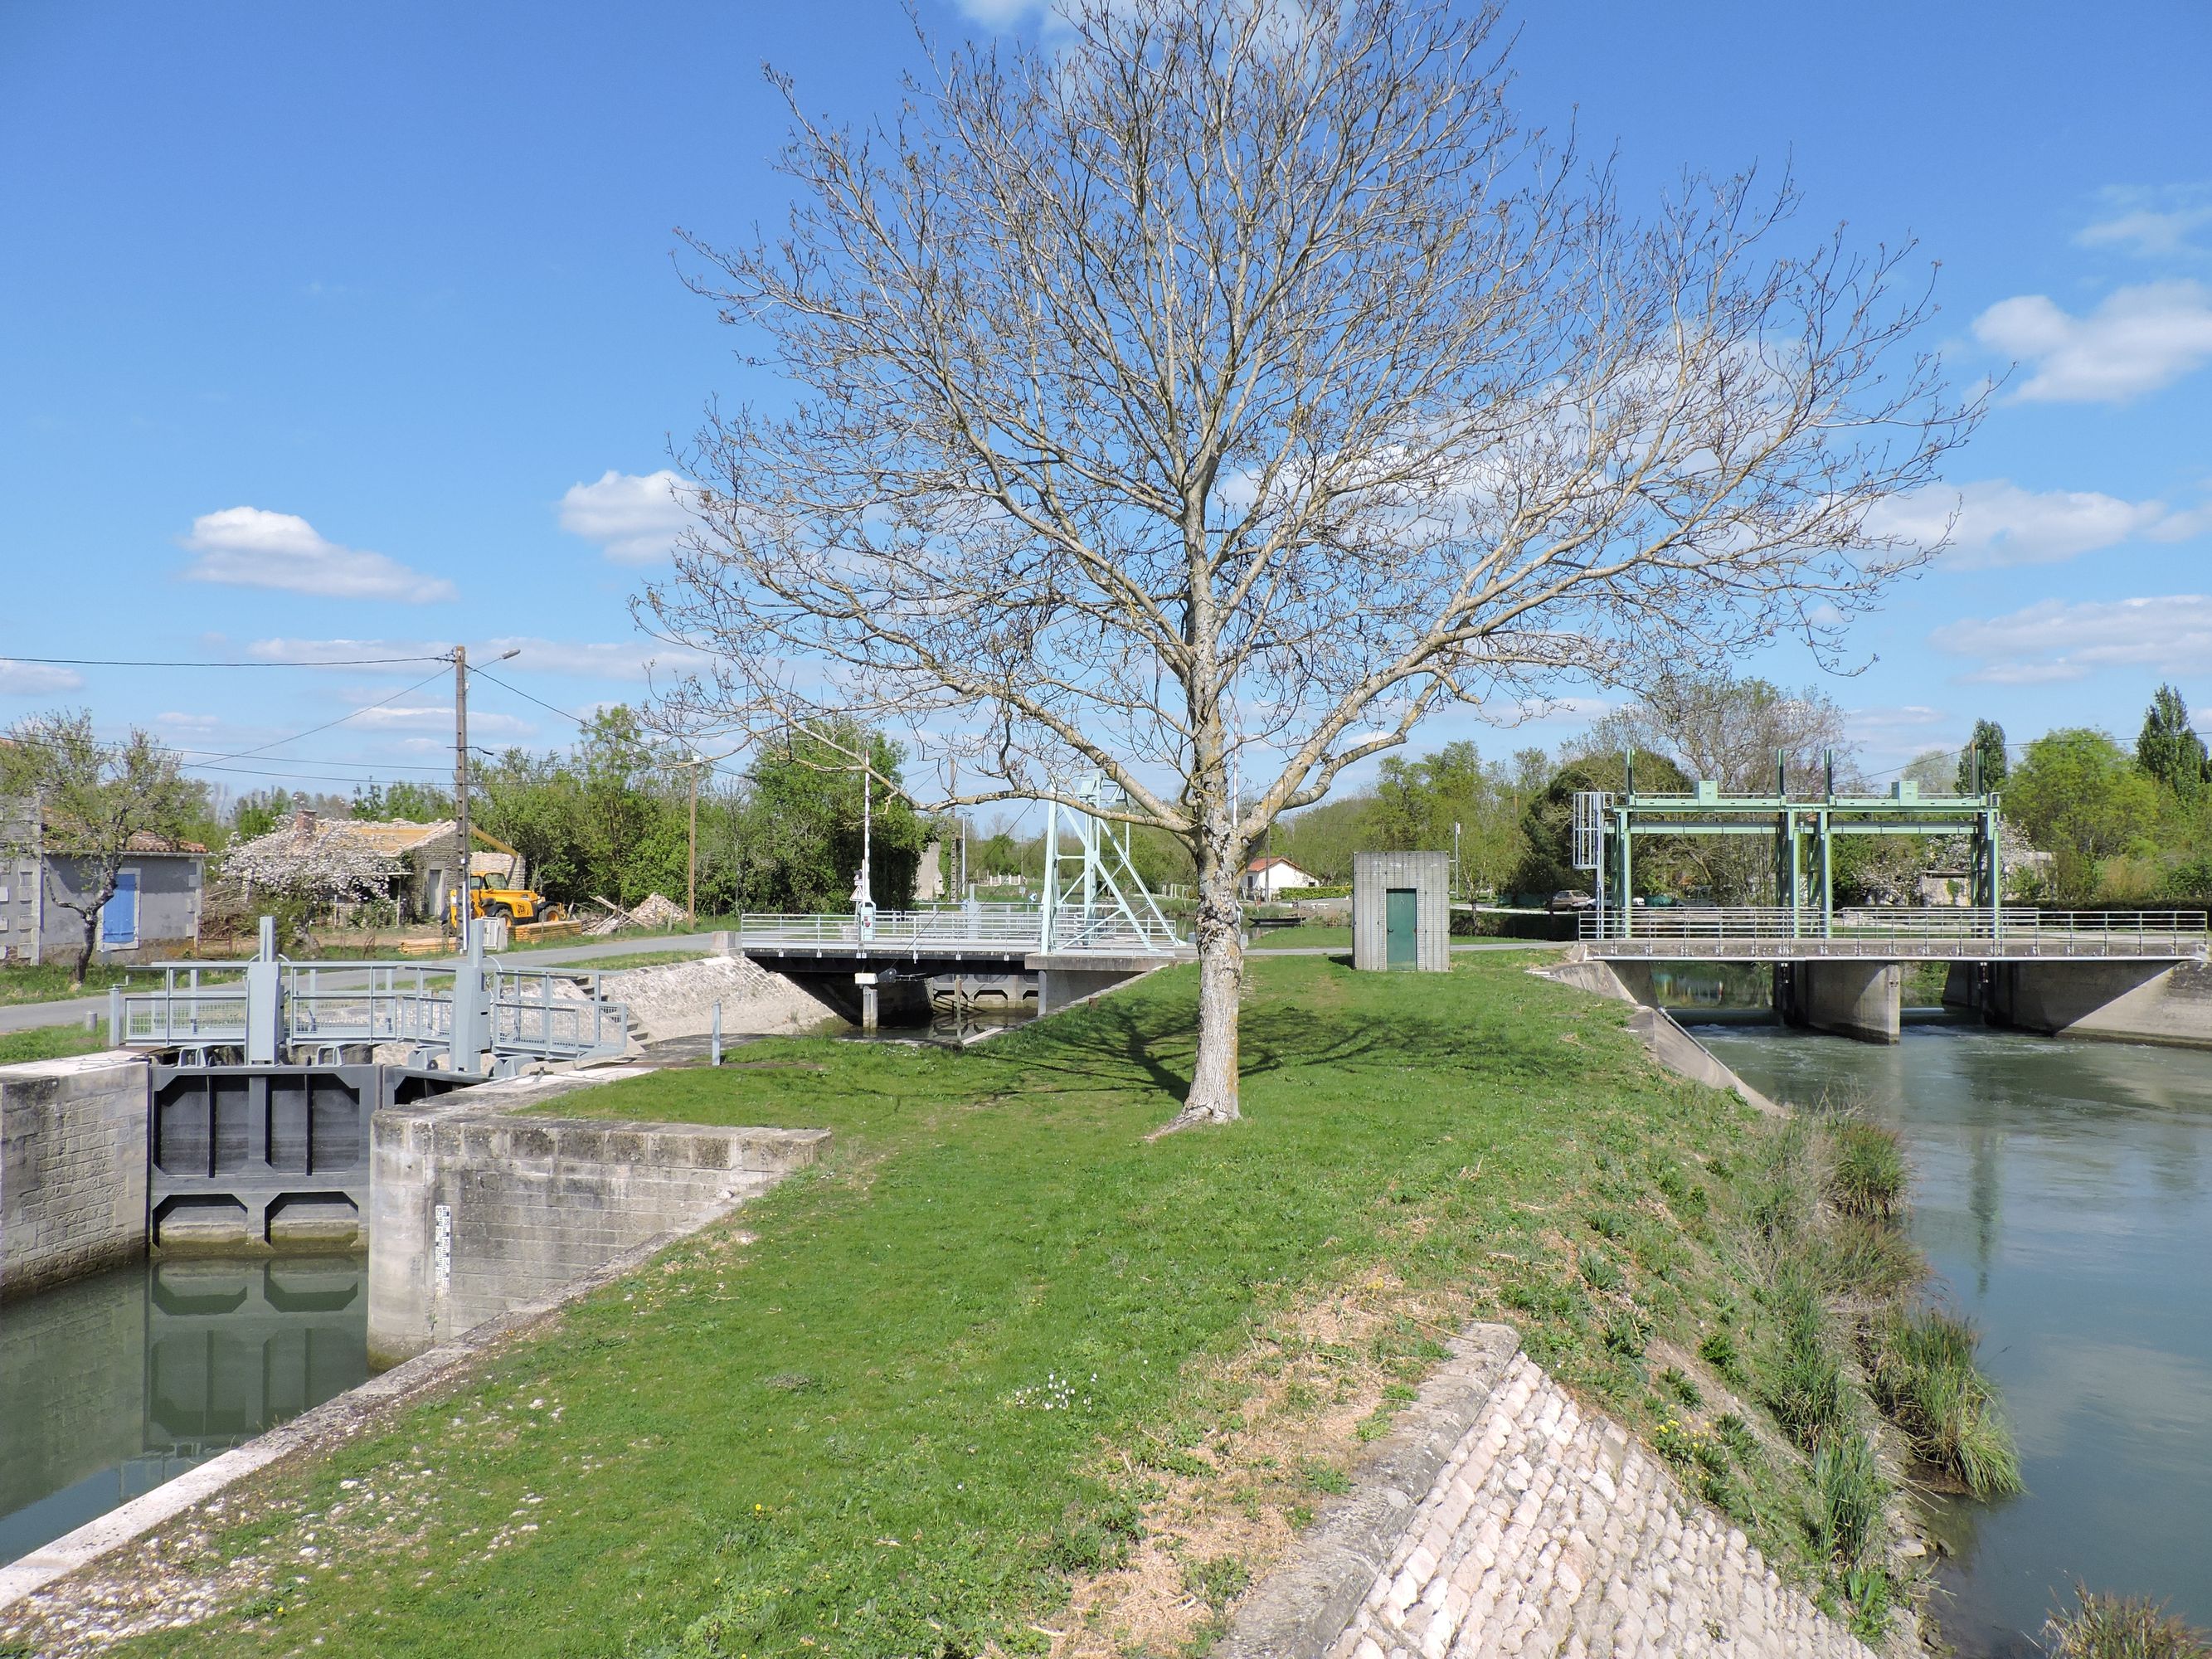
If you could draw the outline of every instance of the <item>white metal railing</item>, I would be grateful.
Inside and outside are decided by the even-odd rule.
[[[859,920],[852,913],[742,915],[736,932],[738,947],[783,945],[904,950],[967,946],[1103,951],[1172,952],[1179,941],[1165,922],[1134,921],[1119,912],[1063,910],[1054,914],[1052,940],[1045,941],[1041,911],[1034,906],[979,905],[964,908],[878,912],[865,939]]]
[[[373,962],[326,965],[280,962],[274,1010],[276,1053],[298,1048],[397,1042],[421,1048],[449,1046],[454,1035],[457,975],[471,971],[466,960],[453,965]],[[599,971],[513,966],[489,957],[479,966],[484,1045],[496,1061],[574,1060],[621,1054],[628,1048],[629,1022],[626,1006],[605,1000]],[[166,963],[161,988],[116,991],[112,1001],[115,1042],[121,1046],[157,1048],[243,1047],[253,1021],[252,997],[235,963]],[[222,974],[226,982],[205,984],[209,974]]]
[[[1581,913],[1580,936],[1586,939],[1888,939],[1934,942],[2005,939],[2152,944],[2202,943],[2208,933],[2204,911],[2063,911],[2027,908],[1860,907],[1837,909],[1826,927],[1818,909],[1772,907],[1708,907],[1684,906]]]

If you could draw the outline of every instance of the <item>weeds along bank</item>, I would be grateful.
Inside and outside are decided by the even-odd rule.
[[[309,1468],[277,1468],[0,1629],[0,1651],[173,1653],[915,1655],[1180,1653],[1207,1641],[1388,1427],[1468,1318],[1504,1319],[1561,1384],[1644,1437],[1794,1580],[1872,1632],[1911,1576],[1887,1547],[1877,1404],[1915,1401],[1936,1453],[1973,1438],[1920,1377],[1951,1352],[1910,1309],[1917,1267],[1887,1220],[1902,1188],[1872,1141],[1762,1121],[1734,1098],[1659,1073],[1621,1024],[1626,1011],[1480,957],[1442,976],[1358,975],[1324,957],[1255,962],[1243,1018],[1244,1121],[1152,1140],[1189,1072],[1193,974],[1170,969],[1117,996],[967,1051],[790,1038],[748,1046],[742,1066],[674,1072],[592,1090],[583,1109],[613,1118],[831,1128],[833,1160],[579,1305],[549,1334],[497,1352],[447,1394]]]

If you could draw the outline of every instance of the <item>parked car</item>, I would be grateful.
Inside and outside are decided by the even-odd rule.
[[[1547,903],[1547,910],[1553,914],[1595,908],[1595,900],[1591,895],[1571,890],[1561,890],[1553,895]]]

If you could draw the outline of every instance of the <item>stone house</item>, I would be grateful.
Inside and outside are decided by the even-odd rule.
[[[456,851],[458,824],[453,819],[426,823],[399,821],[349,820],[344,828],[383,854],[398,860],[402,869],[397,890],[405,920],[434,921],[443,915],[448,896],[458,884],[459,866]],[[504,884],[518,884],[526,878],[526,865],[517,855],[479,845],[473,850],[469,873],[486,877]]]
[[[191,954],[199,941],[208,852],[203,845],[142,833],[131,838],[115,892],[100,911],[94,956],[103,962],[139,962]],[[89,861],[50,842],[45,828],[21,802],[0,811],[0,963],[72,962],[83,940],[83,918],[64,902],[96,886],[97,873]]]

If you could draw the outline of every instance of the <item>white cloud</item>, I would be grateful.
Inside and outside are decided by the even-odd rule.
[[[2212,290],[2194,281],[2175,280],[2120,288],[2085,316],[2075,317],[2043,295],[2019,295],[1992,306],[1974,320],[1973,333],[1984,344],[2030,364],[2034,371],[2014,395],[2022,401],[2120,403],[2170,383],[2212,359]]]
[[[2212,188],[2202,185],[2160,188],[2113,187],[2103,192],[2106,216],[2083,228],[2074,239],[2078,245],[2093,247],[2116,247],[2142,258],[2169,258],[2203,255],[2208,251],[2192,240],[2197,232],[2212,228]]]
[[[2212,507],[2177,510],[2157,500],[2134,501],[2091,491],[2032,491],[2006,480],[1987,480],[1959,486],[1933,485],[1881,503],[1868,515],[1868,526],[1875,534],[1899,536],[1924,547],[1940,540],[1949,528],[1948,561],[1956,567],[1972,568],[2056,562],[2136,538],[2176,542],[2212,528]]]
[[[380,732],[452,731],[455,716],[451,706],[387,705],[362,709],[345,722],[351,727]],[[537,728],[530,722],[511,715],[476,708],[472,704],[469,719],[471,743],[480,737],[517,736],[531,733]]]
[[[645,681],[653,674],[685,672],[704,662],[700,653],[647,638],[624,641],[567,641],[526,636],[503,636],[479,641],[465,641],[472,664],[491,668],[509,648],[521,653],[496,672],[539,672],[629,682]],[[452,643],[414,641],[341,639],[317,640],[279,637],[256,641],[246,647],[246,654],[259,660],[317,663],[358,668],[364,660],[434,657],[451,652]],[[413,662],[394,661],[390,672],[421,673]]]
[[[672,471],[665,469],[648,475],[629,475],[609,470],[596,483],[572,484],[557,504],[562,529],[600,544],[607,557],[623,563],[647,563],[667,556],[696,520],[678,493],[692,488]]]
[[[198,517],[181,545],[200,556],[185,574],[190,580],[300,592],[331,598],[423,603],[455,599],[458,592],[451,581],[418,573],[380,554],[348,548],[325,540],[301,517],[243,505]]]
[[[2127,666],[2155,674],[2182,676],[2197,675],[2212,658],[2212,595],[2178,594],[2099,601],[2045,600],[1999,617],[1962,619],[1934,630],[1929,641],[1943,652],[1978,660],[1979,665],[1962,677],[1969,682],[2001,684],[2036,684],[2079,680],[2102,667]]]
[[[220,715],[170,711],[157,714],[155,723],[166,730],[192,736],[207,736],[224,728],[227,724]]]
[[[73,670],[61,665],[23,662],[0,658],[0,695],[21,696],[40,696],[77,690],[83,685],[82,677]]]
[[[1947,710],[1922,704],[1855,708],[1846,711],[1847,728],[1854,742],[1885,757],[1895,754],[1914,755],[1940,744],[1953,731],[1953,715]]]

